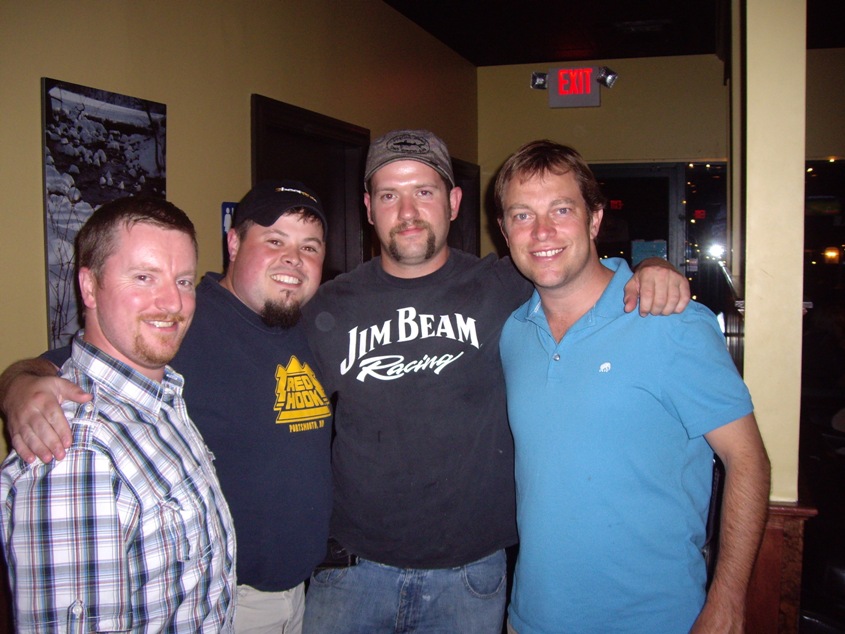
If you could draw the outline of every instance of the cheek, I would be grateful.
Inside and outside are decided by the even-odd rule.
[[[195,310],[196,304],[196,298],[194,293],[187,293],[183,296],[182,305],[182,312],[185,314],[189,314],[192,316]]]

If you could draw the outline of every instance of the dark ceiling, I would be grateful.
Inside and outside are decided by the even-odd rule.
[[[717,54],[724,60],[723,44],[726,40],[730,0],[546,0],[383,0],[476,66],[706,54]],[[845,48],[845,0],[807,0],[808,48]]]

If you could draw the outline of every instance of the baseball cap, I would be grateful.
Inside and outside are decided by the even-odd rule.
[[[455,181],[449,152],[444,142],[430,131],[424,130],[394,130],[380,137],[371,143],[367,157],[365,171],[365,187],[372,176],[377,170],[389,163],[402,160],[413,160],[421,162],[435,169],[447,181],[455,187]]]
[[[327,229],[327,219],[319,198],[315,192],[300,182],[288,180],[266,180],[258,183],[245,195],[235,209],[232,226],[237,227],[248,219],[262,226],[268,227],[274,224],[281,215],[293,208],[302,207],[312,210],[321,221],[325,233]]]

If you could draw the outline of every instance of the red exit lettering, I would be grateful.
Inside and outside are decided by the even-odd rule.
[[[592,85],[591,80],[592,68],[586,67],[587,68],[559,69],[558,74],[558,84],[559,94],[564,95],[590,94]]]

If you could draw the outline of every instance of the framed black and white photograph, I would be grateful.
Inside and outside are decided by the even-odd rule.
[[[147,195],[166,198],[166,108],[164,104],[42,77],[42,93],[44,165],[45,255],[46,260],[49,345],[51,349],[67,345],[79,327],[79,322],[73,257],[75,237],[79,229],[96,208],[109,201],[131,195]]]

